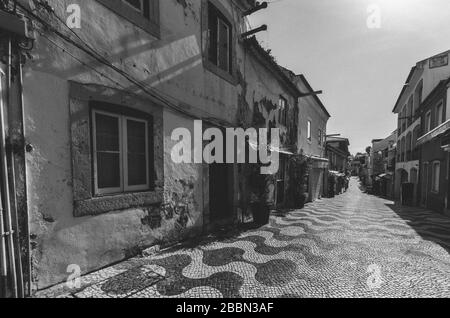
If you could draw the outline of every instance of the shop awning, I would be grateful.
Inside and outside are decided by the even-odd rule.
[[[337,171],[331,171],[330,169],[329,173],[337,177],[344,177],[347,176],[343,173],[341,173]]]
[[[268,149],[272,152],[276,152],[282,154],[291,156],[295,154],[294,153],[288,149],[286,148],[275,147],[270,145],[269,144]],[[255,151],[259,151],[259,146],[258,144],[253,142],[249,142],[249,144]]]
[[[289,155],[291,156],[295,154],[287,149],[283,148],[276,147],[270,146],[269,147],[270,151],[273,152],[277,152],[281,154]]]
[[[450,120],[449,120],[444,123],[433,130],[429,132],[423,136],[418,139],[417,143],[418,145],[422,145],[428,142],[429,142],[450,130]]]
[[[329,166],[329,160],[326,158],[322,158],[318,156],[314,156],[310,157],[313,162],[312,164],[312,168],[315,169],[327,169]]]
[[[393,176],[393,174],[391,173],[385,173],[378,175],[378,178],[383,179],[383,178],[387,179],[391,179]]]

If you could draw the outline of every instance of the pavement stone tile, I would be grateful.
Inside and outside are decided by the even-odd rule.
[[[450,218],[426,210],[396,206],[393,202],[362,193],[356,179],[352,179],[349,192],[332,199],[323,199],[307,205],[304,209],[272,217],[269,225],[242,234],[235,238],[201,245],[192,249],[181,249],[129,261],[87,276],[83,289],[65,296],[70,297],[193,298],[235,298],[246,297],[279,298],[354,297],[358,298],[375,297],[450,297]],[[54,292],[42,292],[42,296],[54,296]]]

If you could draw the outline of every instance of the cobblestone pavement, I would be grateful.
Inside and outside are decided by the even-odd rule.
[[[165,252],[149,258],[136,258],[85,277],[83,289],[66,297],[171,297],[263,297],[450,297],[450,218],[419,209],[397,207],[390,201],[362,193],[354,178],[347,193],[333,199],[324,199],[311,204],[301,210],[287,213],[282,216],[272,216],[270,225],[257,230],[252,230],[231,239],[202,245],[196,248]]]

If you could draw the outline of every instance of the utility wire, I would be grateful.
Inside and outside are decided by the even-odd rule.
[[[108,61],[92,48],[86,49],[83,45],[78,43],[68,36],[64,34],[48,23],[39,16],[32,12],[18,2],[18,6],[29,15],[28,17],[31,21],[30,15],[33,18],[43,26],[65,41],[73,45],[77,48],[90,56],[100,63],[110,68],[141,89],[145,93],[161,102],[169,107],[190,117],[197,117],[179,106],[176,105],[166,98],[151,91],[144,85],[132,77],[131,75],[117,67]],[[95,71],[99,74],[115,83],[118,83],[101,72]],[[226,122],[221,119],[215,118],[209,114],[211,120],[222,122]],[[87,67],[94,69],[88,65],[77,58],[77,61],[83,63],[81,64]],[[183,103],[172,96],[165,95],[180,103]],[[151,89],[161,94],[165,94],[153,88]],[[78,39],[87,45],[81,38],[77,35]],[[62,23],[68,27],[63,20],[59,18]],[[206,111],[202,110],[202,112],[207,113]],[[67,50],[63,49],[68,54]]]

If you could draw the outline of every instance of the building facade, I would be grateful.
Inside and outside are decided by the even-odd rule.
[[[395,149],[397,141],[397,130],[388,137],[382,140],[373,140],[371,155],[372,158],[371,163],[372,179],[374,182],[374,193],[391,198],[393,198],[394,184],[395,160]]]
[[[14,75],[2,61],[1,69],[3,85],[12,97],[2,103],[6,110],[24,110],[20,113],[9,112],[10,130],[17,133],[16,184],[14,191],[21,223],[21,238],[25,280],[28,290],[41,289],[66,280],[68,267],[74,264],[87,273],[137,254],[146,247],[172,244],[204,233],[217,227],[241,222],[243,213],[238,164],[207,165],[199,157],[176,164],[172,159],[173,150],[187,135],[175,135],[174,130],[183,128],[195,142],[206,128],[240,127],[239,116],[250,105],[250,114],[253,110],[253,94],[246,91],[247,81],[244,70],[246,52],[240,37],[247,29],[243,13],[255,5],[255,1],[226,1],[208,0],[179,2],[153,0],[142,3],[124,0],[90,1],[49,1],[49,7],[35,1],[20,1],[18,7],[7,1],[1,9],[12,16],[24,16],[30,33],[36,38],[28,47],[10,41],[6,32],[1,38],[2,56],[8,56],[8,44],[13,43],[13,56],[18,57],[27,51],[32,59],[13,61],[24,70]],[[65,23],[68,7],[79,6],[81,28],[69,29]]]
[[[417,142],[421,150],[420,160],[421,166],[419,179],[421,187],[419,195],[420,205],[438,212],[443,213],[450,214],[449,197],[449,167],[450,139],[450,110],[448,104],[448,98],[450,95],[450,80],[442,80],[425,100],[422,105],[420,111],[422,128],[421,135]]]
[[[304,97],[313,91],[303,76],[291,78],[255,39],[242,36],[248,31],[245,13],[257,4],[250,0],[226,1],[210,0],[170,1],[152,0],[148,1],[110,0],[51,1],[46,5],[37,1],[1,2],[1,11],[26,22],[30,40],[25,44],[12,41],[8,33],[0,34],[0,55],[15,57],[10,63],[0,62],[2,81],[2,106],[9,123],[3,127],[10,139],[2,138],[12,146],[8,148],[16,173],[8,201],[21,203],[15,206],[18,221],[15,252],[20,255],[23,277],[17,278],[25,294],[65,281],[73,264],[84,274],[139,254],[143,249],[154,246],[168,246],[226,226],[233,226],[253,220],[259,211],[252,204],[259,200],[269,207],[285,207],[292,194],[291,160],[304,152],[317,161],[310,198],[321,197],[320,175],[326,164],[324,157],[324,141],[329,114],[316,96]],[[276,173],[262,178],[258,169],[255,178],[255,166],[239,162],[231,163],[207,146],[229,128],[279,128],[280,146],[267,145],[270,152],[279,154],[280,163]],[[68,9],[80,7],[80,28],[70,29],[64,22]],[[216,133],[212,136],[203,135],[209,127]],[[212,163],[205,162],[204,154],[214,159]],[[7,64],[17,66],[14,74]],[[13,44],[12,54],[8,54],[9,44]]]
[[[396,173],[395,174],[395,198],[400,199],[402,184],[409,183],[414,185],[413,204],[418,204],[420,192],[419,185],[419,171],[420,167],[419,156],[419,149],[417,141],[423,128],[421,125],[421,119],[419,111],[422,103],[439,83],[450,76],[450,67],[448,63],[449,55],[449,51],[443,53],[419,62],[412,68],[393,110],[394,113],[398,115],[398,135]]]
[[[246,63],[242,71],[245,76],[245,82],[242,86],[242,102],[239,106],[238,121],[243,127],[257,127],[278,128],[280,132],[280,146],[276,149],[271,149],[279,155],[279,169],[275,176],[266,181],[266,200],[268,205],[273,208],[284,208],[287,204],[290,179],[289,168],[290,161],[297,153],[298,130],[300,117],[298,101],[301,93],[293,81],[258,42],[254,36],[244,41]]]
[[[294,75],[293,79],[302,94],[299,100],[299,111],[300,115],[297,140],[298,140],[298,153],[309,158],[310,162],[309,172],[307,178],[307,201],[312,202],[323,197],[326,192],[326,180],[329,161],[325,156],[326,150],[326,146],[327,124],[331,116],[307,80],[304,75]]]
[[[349,159],[350,155],[349,150],[350,143],[347,138],[335,137],[330,137],[326,139],[326,147],[327,157],[329,161],[329,170],[343,173],[347,173],[350,167],[349,164]]]

